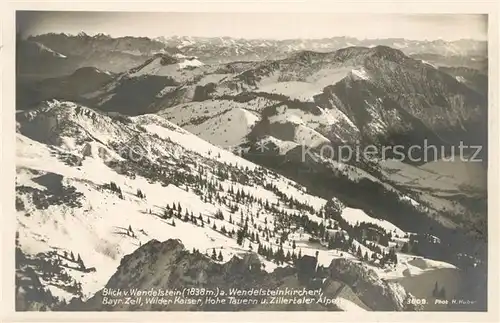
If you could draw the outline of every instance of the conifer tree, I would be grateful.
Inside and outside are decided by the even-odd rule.
[[[78,254],[78,258],[77,261],[80,267],[81,268],[85,268],[83,261],[80,255],[81,254]]]
[[[438,296],[439,289],[438,288],[438,284],[436,280],[433,291],[432,293],[433,297],[437,298]]]

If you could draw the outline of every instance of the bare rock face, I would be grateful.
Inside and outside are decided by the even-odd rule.
[[[296,261],[297,275],[299,280],[303,282],[305,282],[309,279],[315,275],[316,271],[317,264],[317,260],[316,258],[311,256],[306,255]]]
[[[352,291],[370,308],[375,308],[380,311],[390,311],[415,310],[415,308],[408,308],[405,302],[406,298],[410,297],[399,284],[389,283],[379,278],[374,271],[359,264],[342,258],[332,260],[329,269],[329,274],[331,279],[341,281],[351,287]]]
[[[293,267],[277,268],[272,274],[262,270],[257,254],[247,254],[242,258],[234,257],[224,264],[217,263],[201,253],[187,251],[179,240],[170,239],[164,242],[152,240],[129,255],[124,257],[117,271],[109,280],[106,287],[85,303],[69,306],[68,310],[115,311],[234,311],[255,310],[259,311],[276,310],[307,310],[311,311],[322,310],[340,310],[334,303],[326,304],[319,302],[320,298],[348,297],[350,301],[365,309],[398,311],[407,310],[402,303],[409,296],[401,286],[393,286],[380,280],[374,272],[366,269],[359,264],[343,259],[334,262],[319,275],[316,266],[311,267],[309,259],[300,259],[296,262],[302,263],[300,273]],[[247,298],[255,299],[256,303],[237,302],[245,297],[236,296],[230,291],[267,290],[318,290],[318,294],[312,296],[315,300],[309,304],[272,304],[276,297],[260,293]],[[116,297],[111,294],[117,291],[132,293],[132,290],[148,292],[137,304],[113,303],[112,299],[126,299],[124,295]],[[161,290],[173,292],[167,298],[172,299],[172,303],[159,303],[147,304],[145,299],[153,299],[152,292]],[[206,298],[225,299],[227,303],[206,302]],[[214,291],[219,297],[208,291]],[[201,298],[204,302],[195,302]]]

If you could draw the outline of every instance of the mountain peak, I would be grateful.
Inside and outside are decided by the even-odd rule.
[[[374,57],[378,57],[383,59],[390,60],[396,62],[400,62],[408,58],[402,51],[388,46],[383,45],[379,45],[370,49],[370,51]]]
[[[164,66],[169,65],[175,64],[179,62],[179,60],[173,56],[170,55],[166,53],[158,53],[154,55],[154,58],[157,59],[159,58],[160,60],[159,59],[160,64]]]

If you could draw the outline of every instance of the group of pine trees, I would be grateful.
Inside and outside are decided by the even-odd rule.
[[[295,247],[290,254],[290,249],[285,253],[283,249],[283,245],[281,244],[275,249],[272,248],[272,246],[266,246],[260,243],[258,244],[257,253],[261,255],[270,261],[275,261],[278,265],[282,265],[284,263],[293,261],[302,257],[302,253],[300,249],[296,255],[295,251]]]
[[[36,270],[42,279],[62,289],[79,296],[82,296],[81,287],[81,283],[77,281],[64,270],[62,270],[62,258],[65,258],[78,264],[80,269],[86,269],[80,256],[75,257],[73,253],[69,253],[66,251],[61,255],[56,252],[50,252],[43,255],[47,257],[38,257],[27,260]]]
[[[131,226],[130,224],[126,231],[126,235],[132,237],[132,238],[136,238],[135,232],[133,230]]]
[[[223,256],[220,250],[219,249],[219,253],[218,256],[215,250],[215,247],[212,251],[211,258],[212,259],[215,261],[224,261]]]
[[[333,234],[329,234],[327,228],[339,228],[338,223],[335,221],[333,226],[326,226],[322,223],[318,223],[310,220],[308,216],[289,215],[289,218],[295,219],[299,226],[303,227],[312,234],[317,234],[321,235],[321,240],[327,242],[329,249],[339,249],[346,252],[352,252],[360,259],[373,262],[378,259],[380,266],[384,266],[389,263],[397,263],[397,257],[394,249],[390,247],[389,252],[382,251],[380,247],[366,241],[364,237],[361,237],[362,244],[367,245],[369,249],[373,251],[370,258],[367,252],[362,253],[360,246],[355,247],[354,242],[354,236],[361,236],[360,232],[364,232],[365,227],[372,224],[361,223],[354,226],[348,225],[350,233],[357,232],[346,239],[343,233],[337,232]],[[268,258],[275,260],[279,263],[287,262],[296,259],[295,253],[286,253],[280,248],[275,252],[267,250],[260,242],[260,235],[262,234],[265,240],[269,242],[271,237],[275,237],[269,229],[255,226],[257,232],[250,230],[249,222],[253,222],[253,214],[244,218],[241,212],[240,223],[240,227],[235,233],[234,229],[228,231],[224,225],[217,226],[214,220],[211,228],[229,237],[234,238],[239,245],[243,245],[246,237],[251,242],[259,244],[258,253]],[[206,223],[210,224],[210,216],[205,221],[201,213],[197,218],[185,208],[183,220],[194,224],[203,226]],[[173,203],[172,206],[167,205],[164,215],[165,218],[170,218],[174,216],[180,219],[183,209],[180,203]],[[287,239],[287,233],[285,230],[278,239],[276,237],[276,244],[282,245]],[[220,209],[214,214],[214,218],[222,221],[226,220],[222,211]],[[387,234],[379,235],[379,242],[391,236],[391,233]],[[231,224],[235,223],[231,213],[227,221]],[[264,219],[265,225],[267,225],[267,218]],[[382,242],[381,245],[387,245],[387,243]]]
[[[124,199],[124,197],[121,188],[114,182],[112,181],[108,184],[104,184],[103,188],[111,190],[113,192],[117,193],[120,199]],[[146,197],[146,196],[142,191],[141,189],[137,189],[136,195],[138,198],[145,199]]]
[[[215,261],[223,261],[224,259],[221,251],[219,249],[219,253],[217,255],[215,248],[212,249],[212,254],[209,256],[208,251],[207,249],[205,252],[205,256],[209,257]],[[193,248],[193,254],[200,254],[200,253],[199,249]]]
[[[265,186],[266,189],[271,191],[287,206],[292,209],[312,213],[316,213],[316,210],[311,206],[307,204],[303,203],[292,197],[287,195],[280,190],[276,185],[271,183],[267,183]],[[324,217],[324,213],[321,209],[318,214],[319,217],[322,218]]]
[[[110,190],[114,192],[118,195],[120,199],[124,199],[121,188],[114,182],[112,180],[109,184],[105,184],[104,187],[105,188]]]
[[[172,206],[167,205],[162,216],[160,216],[164,219],[172,219],[171,225],[175,227],[175,222],[173,218],[174,217],[185,222],[190,222],[195,225],[200,225],[198,226],[204,227],[205,223],[211,224],[208,216],[206,222],[203,218],[201,214],[195,216],[193,212],[187,209],[183,209],[180,203],[174,204],[173,202]]]
[[[76,258],[74,254],[72,251],[69,253],[66,251],[64,251],[63,255],[65,256],[63,257],[78,264],[79,269],[80,269],[84,270],[86,268],[84,263],[79,253]]]
[[[146,197],[146,195],[139,189],[137,189],[137,191],[136,195],[138,198],[145,199]]]
[[[333,234],[329,234],[326,226],[322,223],[318,223],[311,220],[306,216],[290,215],[289,217],[296,220],[300,226],[304,227],[306,232],[323,235],[321,240],[327,242],[329,249],[338,249],[355,254],[360,259],[373,262],[378,259],[380,266],[384,266],[389,263],[397,263],[397,257],[393,248],[386,252],[382,251],[381,248],[372,244],[373,252],[370,258],[366,251],[362,254],[360,246],[355,247],[353,235],[347,240],[343,233],[337,232]],[[237,231],[231,230],[227,230],[224,225],[216,226],[215,220],[210,228],[236,240],[239,245],[243,245],[246,237],[251,242],[259,244],[258,253],[271,259],[275,260],[279,263],[287,262],[295,259],[295,253],[287,254],[280,247],[276,252],[266,250],[261,244],[260,237],[261,233],[265,240],[269,242],[271,237],[276,237],[269,229],[255,226],[257,232],[250,230],[249,222],[253,222],[253,215],[244,217],[241,212],[239,227]],[[201,214],[197,218],[185,208],[183,220],[198,225],[202,226],[206,223],[210,224],[210,217],[207,216],[206,222]],[[183,209],[180,203],[173,203],[172,206],[167,205],[163,218],[170,218],[174,216],[180,219]],[[276,238],[276,244],[282,245],[288,239],[286,231],[283,231],[280,237]],[[222,211],[218,210],[214,215],[214,218],[222,221],[226,220]],[[351,227],[350,232],[357,232],[354,228],[358,229],[366,226],[365,222]],[[231,224],[235,223],[231,213],[227,221]],[[365,241],[363,237],[361,237],[363,244],[370,245],[370,242]],[[267,217],[264,221],[267,227]],[[384,234],[378,237],[386,237]],[[336,221],[334,225],[338,228]],[[365,229],[360,229],[359,233]],[[387,236],[391,236],[390,232]]]
[[[173,184],[199,195],[203,202],[225,206],[230,212],[229,220],[225,218],[221,209],[214,214],[214,219],[221,221],[228,221],[231,226],[238,225],[236,232],[234,228],[227,229],[225,224],[211,223],[209,216],[196,215],[182,207],[180,203],[174,203],[165,207],[162,217],[166,219],[172,219],[171,225],[175,226],[174,218],[203,227],[206,223],[214,230],[234,239],[240,245],[244,245],[247,238],[249,242],[258,244],[261,252],[268,254],[261,241],[271,242],[274,238],[279,246],[287,240],[286,234],[292,225],[303,228],[305,233],[308,233],[332,249],[338,249],[348,252],[352,252],[361,259],[369,261],[379,260],[382,265],[397,262],[395,251],[391,248],[388,253],[366,240],[376,241],[380,245],[388,247],[393,234],[371,223],[360,223],[352,225],[341,216],[342,206],[333,204],[319,210],[282,192],[277,185],[263,180],[277,175],[273,172],[258,166],[254,170],[224,162],[214,164],[212,159],[204,165],[183,156],[182,166],[185,172],[167,164],[161,165],[157,164],[151,165],[147,169],[139,167],[134,169],[138,174],[159,181],[164,181],[163,185]],[[267,182],[264,186],[278,197],[278,203],[272,203],[234,185],[221,185],[226,181],[250,185],[254,182]],[[264,225],[256,223],[254,216],[259,217],[259,214],[250,213],[243,217],[243,207],[255,204],[265,211]],[[279,249],[271,252],[274,258],[276,254],[280,262],[292,260],[295,252],[289,255]],[[354,247],[353,239],[368,247],[373,252],[370,258],[367,251],[361,252],[360,246]],[[339,235],[330,235],[330,229],[346,232],[350,239],[345,239]],[[109,188],[121,194],[121,190],[115,183],[111,183]],[[319,222],[312,220],[306,213],[312,214],[324,220]],[[146,198],[139,188],[136,195],[140,198]],[[267,216],[274,219],[274,223],[268,221]],[[409,244],[402,247],[409,250]],[[273,225],[274,229],[269,229],[268,225]],[[290,212],[283,208],[290,208]],[[242,214],[238,220],[238,213]]]
[[[389,248],[388,252],[383,251],[381,248],[369,242],[364,241],[356,246],[354,242],[354,237],[350,236],[347,239],[343,232],[335,232],[329,236],[328,245],[328,249],[336,249],[341,250],[346,252],[350,252],[358,258],[368,262],[375,262],[378,258],[379,262],[379,266],[383,267],[387,264],[392,263],[396,264],[398,260],[397,261],[397,256],[394,248]],[[361,249],[361,245],[365,246],[369,245],[373,247],[369,248],[372,252],[371,256],[369,256],[367,250],[363,253]]]

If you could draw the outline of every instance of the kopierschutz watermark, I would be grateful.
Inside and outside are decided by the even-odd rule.
[[[349,145],[335,145],[325,144],[319,147],[315,147],[308,145],[304,142],[297,144],[301,151],[301,161],[304,162],[311,160],[317,162],[321,160],[333,160],[344,163],[368,161],[377,161],[390,159],[397,161],[408,161],[416,163],[425,163],[435,161],[440,161],[451,162],[455,161],[470,162],[483,162],[481,153],[484,146],[478,145],[465,145],[461,140],[458,146],[448,145],[439,146],[431,144],[425,139],[422,145],[413,145],[409,146],[399,145],[389,146],[363,145],[359,142]],[[144,162],[153,161],[154,157],[148,149],[142,145],[128,144],[121,144],[115,151],[111,152],[99,149],[98,156],[106,162],[116,161],[121,159],[136,162]],[[259,142],[255,151],[251,151],[247,148],[243,148],[239,146],[215,146],[220,149],[231,152],[242,157],[246,155],[258,154],[263,154],[273,149],[264,142]],[[175,156],[181,156],[184,150],[177,147],[179,149],[173,149],[171,153]],[[82,158],[84,154],[82,148]]]
[[[425,163],[440,160],[450,162],[456,161],[469,162],[483,162],[481,154],[483,146],[479,145],[466,145],[461,140],[458,146],[450,145],[436,145],[430,144],[426,138],[422,145],[412,145],[408,146],[400,145],[387,146],[367,145],[362,145],[358,142],[352,145],[333,145],[325,144],[320,147],[315,148],[305,144],[304,141],[301,145],[301,159],[303,163],[309,158],[316,161],[319,159],[330,159],[345,163],[353,161],[359,162],[365,160],[384,160],[389,159],[399,161],[409,161],[417,163]]]

